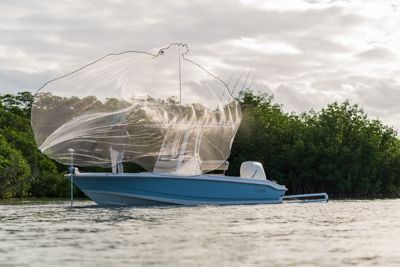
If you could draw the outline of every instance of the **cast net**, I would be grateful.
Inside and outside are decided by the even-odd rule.
[[[36,93],[32,107],[32,126],[39,149],[50,157],[63,164],[69,164],[69,148],[75,149],[74,163],[79,166],[92,166],[115,167],[116,162],[135,162],[148,171],[181,175],[196,175],[219,168],[229,156],[232,142],[241,121],[241,114],[239,104],[230,94],[226,83],[186,56],[189,51],[186,44],[175,43],[152,52],[128,51],[107,55],[75,71],[48,82]]]

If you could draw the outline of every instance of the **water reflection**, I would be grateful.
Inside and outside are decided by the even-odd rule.
[[[184,207],[179,206],[138,208],[126,208],[99,207],[90,202],[77,202],[78,207],[70,209],[67,203],[55,203],[44,205],[0,206],[0,266],[130,266],[134,265],[181,266],[335,266],[355,265],[366,266],[399,266],[400,262],[399,244],[400,240],[399,214],[400,200],[382,200],[376,201],[331,202],[327,204],[296,204],[216,207],[212,206]]]

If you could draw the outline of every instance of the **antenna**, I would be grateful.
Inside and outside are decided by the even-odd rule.
[[[181,82],[181,59],[180,46],[178,50],[179,56],[179,103],[181,106],[182,97]]]
[[[68,149],[68,151],[70,154],[71,161],[70,170],[70,205],[72,208],[73,204],[73,181],[74,169],[75,171],[73,164],[73,159],[74,149]]]

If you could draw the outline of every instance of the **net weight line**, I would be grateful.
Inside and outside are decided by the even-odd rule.
[[[206,73],[217,80],[225,87],[232,98],[233,98],[232,94],[231,94],[229,89],[227,83],[217,76],[208,71],[206,68],[194,61],[186,57],[190,50],[186,43],[179,42],[175,42],[170,44],[167,46],[162,48],[155,54],[148,52],[137,50],[126,50],[121,52],[115,53],[110,53],[99,58],[75,70],[63,75],[48,81],[41,86],[36,92],[34,96],[35,96],[45,87],[49,84],[54,82],[65,78],[87,68],[101,61],[106,58],[113,56],[119,56],[125,54],[143,54],[151,56],[154,58],[161,56],[165,53],[165,51],[174,46],[177,46],[186,50],[180,54],[179,60],[182,56],[182,59],[193,64],[201,69]]]

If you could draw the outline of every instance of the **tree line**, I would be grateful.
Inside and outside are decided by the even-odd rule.
[[[396,197],[400,195],[400,142],[394,129],[384,125],[377,119],[370,119],[363,109],[346,101],[342,103],[331,103],[318,112],[312,111],[299,114],[283,112],[282,105],[275,103],[272,95],[255,93],[249,90],[241,91],[238,97],[242,111],[242,122],[233,144],[229,160],[230,164],[229,175],[239,175],[240,163],[249,160],[259,161],[263,164],[268,177],[286,186],[290,194],[320,192],[327,192],[332,197]],[[69,191],[68,182],[64,177],[66,167],[52,160],[37,149],[30,122],[30,112],[33,95],[28,92],[21,92],[16,95],[6,94],[0,96],[0,198],[21,197],[66,197]],[[138,170],[136,166],[129,164],[126,170]]]

